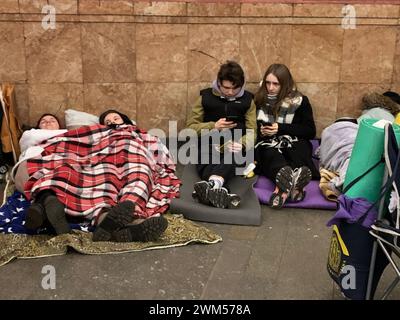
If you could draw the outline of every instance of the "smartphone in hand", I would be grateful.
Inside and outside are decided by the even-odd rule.
[[[235,122],[235,123],[239,121],[240,117],[238,116],[230,115],[232,116],[227,116],[225,117],[226,121],[230,121]]]
[[[260,122],[262,126],[272,126],[272,124],[273,123],[269,122],[263,120],[259,120],[259,122]]]

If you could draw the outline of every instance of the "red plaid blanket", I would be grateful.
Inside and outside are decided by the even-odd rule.
[[[46,189],[52,189],[65,205],[67,214],[75,216],[83,216],[89,219],[95,218],[102,209],[110,207],[121,201],[130,200],[136,203],[135,215],[145,218],[166,211],[172,198],[179,196],[180,181],[175,175],[175,165],[171,158],[167,149],[158,138],[139,130],[136,126],[124,125],[114,129],[99,125],[93,125],[71,130],[63,134],[47,140],[40,145],[45,148],[41,156],[28,160],[28,172],[30,177],[25,186],[25,194],[29,199],[40,191]]]

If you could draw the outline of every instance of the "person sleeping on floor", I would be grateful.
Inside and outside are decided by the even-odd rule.
[[[320,147],[317,152],[320,159],[320,175],[321,173],[320,187],[321,191],[328,200],[337,201],[337,198],[341,193],[350,159],[352,150],[356,139],[358,129],[358,125],[362,119],[372,118],[375,119],[383,119],[392,122],[396,122],[395,117],[400,113],[400,95],[392,91],[388,91],[382,94],[376,92],[368,93],[363,96],[361,105],[362,113],[359,118],[352,118],[346,117],[337,119],[333,124],[327,127],[322,131]]]
[[[112,241],[119,242],[142,241],[154,241],[167,229],[167,220],[161,215],[167,211],[171,199],[179,195],[180,180],[175,176],[175,166],[166,147],[156,138],[137,128],[126,115],[114,110],[110,110],[100,115],[100,125],[88,126],[66,132],[51,138],[38,145],[43,151],[25,162],[26,178],[23,185],[26,197],[33,200],[33,204],[27,215],[28,226],[35,228],[49,220],[58,234],[69,232],[65,216],[88,219],[96,226],[93,236],[93,241]]]

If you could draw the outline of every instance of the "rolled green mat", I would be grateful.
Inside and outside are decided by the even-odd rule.
[[[360,123],[355,142],[350,159],[349,165],[347,170],[344,184],[344,188],[354,180],[376,164],[382,157],[384,149],[384,129],[373,126],[378,120],[376,119],[362,119]],[[381,163],[352,186],[345,194],[350,197],[354,198],[361,197],[366,199],[373,203],[378,199],[382,185],[384,172],[384,163]],[[400,142],[400,126],[393,124],[393,127],[397,142]]]

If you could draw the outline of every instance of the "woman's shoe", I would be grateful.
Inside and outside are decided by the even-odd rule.
[[[119,203],[115,206],[108,212],[104,218],[97,226],[93,233],[92,241],[112,241],[112,234],[116,231],[127,225],[132,222],[133,218],[135,204],[130,201],[124,201]]]
[[[133,221],[133,223],[126,226],[122,228],[117,231],[113,232],[112,236],[111,241],[120,242],[143,242],[156,241],[167,228],[168,226],[168,221],[165,217],[161,216],[157,216],[153,217],[150,217],[146,219],[138,219]],[[138,223],[134,224],[136,220]]]
[[[285,166],[280,169],[277,174],[275,180],[276,185],[279,189],[281,192],[289,194],[291,191],[293,187],[293,171],[290,166]]]
[[[306,195],[306,191],[304,190],[293,190],[290,196],[291,201],[294,202],[299,202],[303,201]]]
[[[281,209],[286,201],[287,197],[287,194],[285,194],[280,191],[278,192],[273,192],[269,200],[269,206],[274,209]]]
[[[299,202],[305,199],[306,193],[303,188],[310,182],[312,178],[312,174],[310,169],[305,166],[301,166],[303,167],[297,168],[293,171],[293,187],[290,195],[291,201],[295,202]]]

